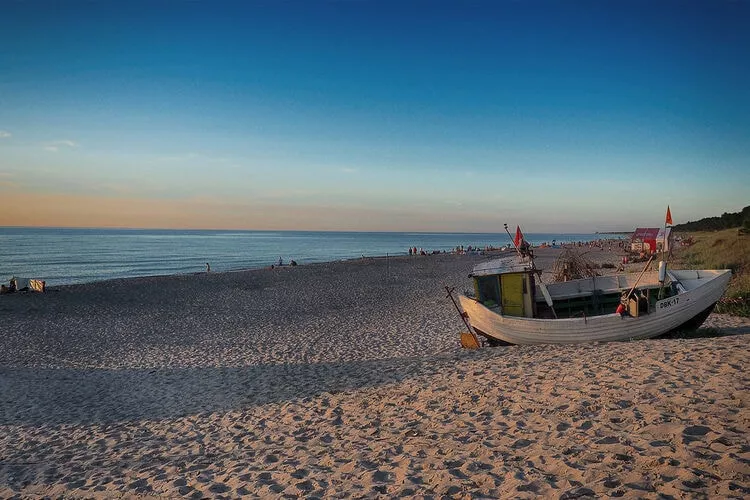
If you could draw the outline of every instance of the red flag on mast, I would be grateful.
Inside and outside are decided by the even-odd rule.
[[[671,214],[669,206],[669,204],[667,210],[666,214],[666,218],[665,225],[667,224],[672,225],[673,223]]]
[[[517,226],[516,235],[515,234],[514,245],[517,247],[519,247],[523,239],[523,236],[519,226]]]

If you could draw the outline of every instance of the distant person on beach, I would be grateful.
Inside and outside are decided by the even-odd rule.
[[[411,256],[412,256],[412,250],[411,246],[408,250],[408,255]]]
[[[206,272],[210,272],[211,268],[210,270],[210,264],[208,263],[206,263]]]
[[[278,264],[279,267],[283,266],[283,261],[281,257],[279,257]]]

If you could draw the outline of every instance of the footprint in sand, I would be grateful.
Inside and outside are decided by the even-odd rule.
[[[486,471],[490,471],[495,467],[491,463],[479,462],[471,462],[467,467],[468,472],[476,472],[481,470]]]
[[[529,446],[530,445],[534,442],[526,439],[519,439],[511,445],[511,448],[516,449],[524,448]]]
[[[304,479],[310,473],[305,469],[298,469],[290,475],[294,478],[297,479]]]
[[[298,490],[304,493],[308,493],[312,491],[314,487],[313,483],[309,480],[305,480],[300,482],[295,485]]]
[[[372,478],[373,482],[378,483],[389,483],[393,482],[393,474],[387,471],[377,470],[372,474]]]
[[[619,439],[618,438],[613,436],[608,436],[610,437],[605,437],[595,442],[595,444],[615,444],[619,443]]]
[[[701,440],[707,434],[713,430],[708,427],[699,425],[695,425],[686,427],[683,431],[683,443],[686,444],[692,442]]]
[[[269,472],[263,472],[258,475],[257,482],[262,485],[273,484],[274,482],[272,478],[272,474]]]
[[[458,479],[467,479],[471,478],[459,469],[455,468],[456,469],[452,469],[448,470],[449,474]]]
[[[231,490],[231,487],[223,483],[216,483],[212,485],[207,489],[212,493],[217,494],[225,493]]]
[[[580,487],[567,491],[560,496],[560,500],[570,500],[584,498],[595,498],[597,497],[596,493],[592,490],[588,488],[583,487]]]
[[[614,478],[607,478],[603,483],[603,485],[607,488],[614,488],[620,486],[621,482],[618,480]]]
[[[689,436],[703,436],[712,431],[709,427],[697,425],[687,427],[683,430],[683,434]]]

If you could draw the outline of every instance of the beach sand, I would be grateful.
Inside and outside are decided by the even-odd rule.
[[[457,343],[462,324],[442,286],[471,287],[467,274],[484,256],[437,255],[424,257],[377,258],[262,270],[120,280],[55,288],[45,293],[0,296],[0,497],[235,497],[245,495],[269,497],[553,497],[557,498],[614,497],[671,498],[746,497],[750,495],[749,320],[713,314],[703,327],[718,329],[725,336],[560,346],[516,346],[465,351]],[[556,254],[545,249],[547,262]]]

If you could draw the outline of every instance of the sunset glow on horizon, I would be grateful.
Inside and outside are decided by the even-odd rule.
[[[676,223],[737,211],[750,203],[750,39],[748,2],[523,2],[257,1],[239,2],[12,2],[4,5],[0,25],[0,167],[0,226],[110,227],[196,229],[499,232],[505,222],[519,223],[532,232],[594,232],[660,225],[668,203]]]

